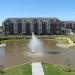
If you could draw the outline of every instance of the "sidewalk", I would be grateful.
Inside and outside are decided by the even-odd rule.
[[[32,75],[44,75],[44,73],[41,62],[36,62],[38,63],[32,63]]]

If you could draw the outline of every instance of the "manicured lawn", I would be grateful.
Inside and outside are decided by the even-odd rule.
[[[30,64],[24,64],[26,65],[15,66],[17,67],[5,68],[4,71],[4,75],[32,75],[31,66]]]
[[[64,66],[57,65],[47,64],[43,64],[43,67],[45,75],[75,75],[75,70],[73,68],[71,72],[67,71],[68,70],[70,69]]]

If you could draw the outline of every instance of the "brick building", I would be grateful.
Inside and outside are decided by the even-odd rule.
[[[3,28],[3,33],[6,34],[15,35],[13,34],[22,35],[31,35],[33,31],[35,35],[46,35],[55,34],[53,35],[58,34],[65,34],[67,28],[68,29],[73,29],[71,30],[75,31],[75,22],[73,21],[62,21],[56,18],[8,18],[4,21],[3,22],[2,24]]]

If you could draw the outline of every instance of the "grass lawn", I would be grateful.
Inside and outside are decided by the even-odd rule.
[[[0,41],[1,43],[5,43],[12,42],[10,43],[16,42],[20,42],[18,43],[23,42],[25,42],[29,40],[27,39],[12,39],[8,40],[4,40]]]
[[[15,67],[7,68],[4,69],[4,74],[2,75],[32,75],[31,66],[30,64],[26,64],[24,65],[20,65]]]
[[[70,72],[66,71],[70,69],[64,66],[57,65],[49,64],[43,64],[43,67],[45,75],[75,75],[75,69],[71,69],[73,70]]]

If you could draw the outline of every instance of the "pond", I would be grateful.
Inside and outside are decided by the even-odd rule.
[[[51,63],[54,64],[64,64],[65,65],[70,64],[75,67],[75,51],[69,49],[58,47],[56,46],[56,42],[53,40],[41,40],[44,46],[44,48],[42,48],[46,51],[42,52],[31,52],[30,48],[28,46],[29,40],[25,40],[27,41],[12,42],[7,43],[7,46],[3,48],[0,48],[0,65],[9,66],[13,66],[26,63],[37,62]]]

